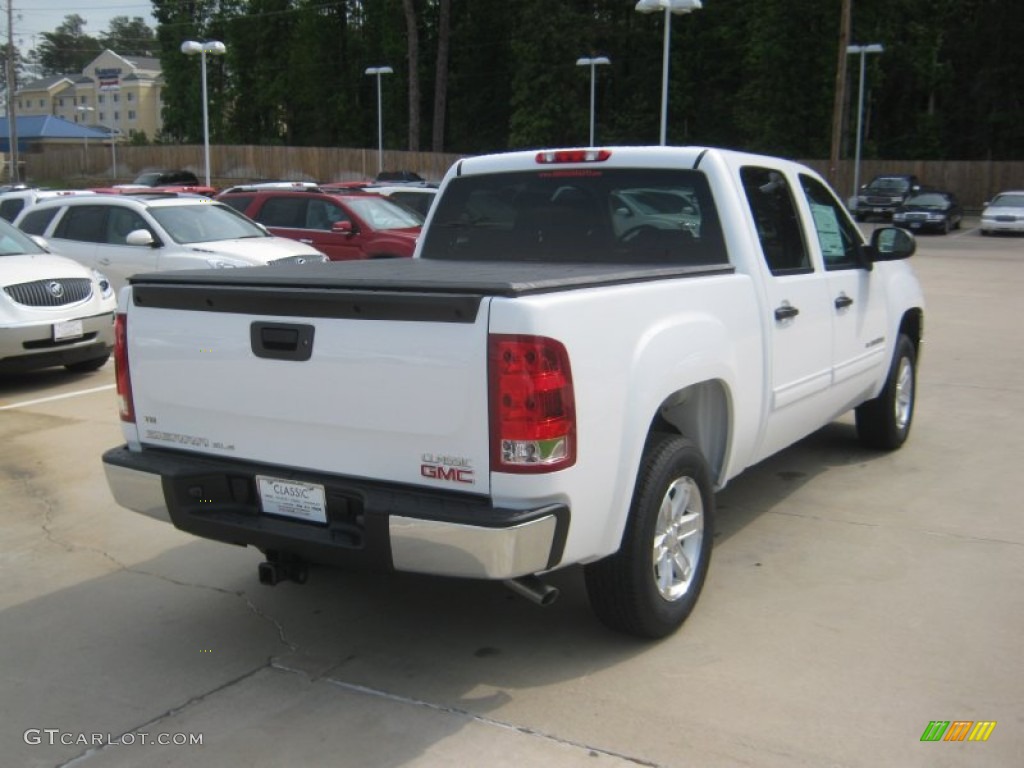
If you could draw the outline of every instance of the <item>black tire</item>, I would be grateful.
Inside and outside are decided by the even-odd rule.
[[[703,587],[711,554],[715,502],[707,463],[694,444],[678,435],[656,433],[649,438],[641,463],[621,547],[617,553],[585,566],[584,573],[589,601],[597,617],[611,629],[645,638],[662,638],[676,630],[691,612]],[[663,507],[670,517],[661,515]]]
[[[66,370],[73,373],[85,373],[97,370],[107,363],[111,354],[107,353],[101,357],[91,359],[65,365]]]
[[[855,412],[858,437],[865,447],[881,450],[894,450],[901,447],[909,435],[916,401],[916,355],[914,345],[906,335],[901,334],[897,341],[893,359],[885,385],[879,396],[857,407]]]

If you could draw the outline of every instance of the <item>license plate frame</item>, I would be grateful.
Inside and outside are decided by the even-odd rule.
[[[256,475],[256,481],[261,511],[265,514],[327,525],[327,512],[325,487],[319,484],[262,475]]]

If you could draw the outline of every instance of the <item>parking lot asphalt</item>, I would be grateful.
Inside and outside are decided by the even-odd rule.
[[[970,229],[947,236],[921,236],[914,261],[928,300],[916,416],[911,439],[899,453],[877,454],[858,448],[849,415],[743,474],[720,494],[716,545],[705,593],[684,628],[663,642],[647,643],[609,633],[590,615],[578,569],[553,575],[563,597],[550,608],[535,607],[496,584],[314,568],[307,585],[260,586],[256,574],[259,552],[198,540],[114,505],[103,477],[99,454],[120,442],[110,365],[93,374],[70,376],[57,369],[0,381],[0,766],[321,766],[779,766],[1024,766],[1024,518],[1018,481],[1024,449],[1023,238],[983,238]],[[921,741],[931,722],[996,722],[987,741]]]

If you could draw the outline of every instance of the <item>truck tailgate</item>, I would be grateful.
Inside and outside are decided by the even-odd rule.
[[[488,297],[299,287],[267,289],[226,284],[182,285],[166,283],[133,285],[128,330],[128,349],[139,438],[143,444],[353,476],[478,493],[488,493],[487,326]]]

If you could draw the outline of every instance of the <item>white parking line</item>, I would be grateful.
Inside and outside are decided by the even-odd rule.
[[[0,411],[30,406],[94,393],[113,389],[116,387],[115,383],[94,388],[68,393],[16,403],[4,406],[0,406]]]

